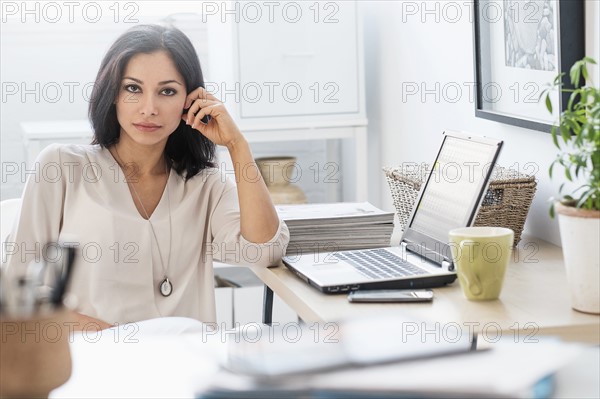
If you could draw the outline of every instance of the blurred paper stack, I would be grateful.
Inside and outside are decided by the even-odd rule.
[[[345,203],[286,205],[280,205],[276,206],[279,217],[285,221],[290,231],[290,241],[287,251],[288,255],[311,252],[328,252],[346,250],[372,248],[389,246],[394,225],[394,213],[381,210],[367,202],[357,203]]]

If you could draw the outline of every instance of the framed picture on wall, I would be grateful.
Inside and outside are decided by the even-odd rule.
[[[584,57],[585,50],[584,11],[583,0],[560,1],[556,0],[474,0],[474,51],[476,88],[475,113],[477,117],[540,131],[549,132],[567,103],[568,93],[561,94],[557,91],[553,93],[552,102],[560,105],[553,108],[553,115],[549,113],[540,95],[559,73],[565,72],[564,83],[569,84],[569,69],[574,62]]]

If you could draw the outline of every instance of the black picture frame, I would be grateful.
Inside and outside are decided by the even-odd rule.
[[[515,4],[508,0],[474,0],[473,9],[474,66],[476,95],[475,96],[475,113],[477,117],[520,127],[549,133],[558,119],[558,114],[565,108],[570,93],[556,93],[553,116],[546,111],[548,120],[541,120],[528,114],[532,107],[545,107],[544,101],[538,101],[540,95],[547,83],[552,82],[558,73],[567,73],[563,78],[564,87],[570,87],[569,71],[574,62],[585,56],[584,0],[561,1],[557,0],[530,1],[518,0],[526,8],[529,3],[532,9],[544,2],[545,8],[551,1],[555,15],[555,24],[558,28],[555,45],[555,63],[553,71],[537,71],[533,68],[528,69],[507,64],[509,40],[507,36],[508,26],[513,19],[518,20],[511,8]],[[502,84],[491,79],[491,53],[501,51],[504,55],[504,65],[495,65],[496,70],[508,70],[516,77],[520,72],[531,76],[537,73],[541,76],[538,81],[531,78],[529,82],[520,85],[518,79],[503,81]],[[513,108],[523,109],[510,112],[500,109],[489,109],[501,101],[485,93],[496,86],[500,92],[503,86],[515,90],[505,90],[504,94],[514,94],[512,101],[504,100]],[[504,36],[504,48],[494,48],[490,39],[493,35],[492,29],[501,29]],[[495,19],[489,15],[492,4],[497,14],[499,4],[503,13],[500,27]],[[528,16],[525,12],[521,17],[522,24],[536,22],[530,9]],[[538,22],[537,35],[539,42],[541,22]],[[536,113],[540,116],[541,110],[536,108]],[[523,88],[527,92],[523,96]],[[512,18],[508,23],[506,18]],[[553,72],[553,77],[548,75]],[[496,26],[490,25],[496,22]],[[520,90],[521,94],[516,95]]]

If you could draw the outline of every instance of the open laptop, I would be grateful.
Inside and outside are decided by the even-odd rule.
[[[325,293],[339,293],[356,290],[418,288],[432,288],[452,283],[456,278],[448,240],[448,232],[452,229],[471,225],[486,191],[492,171],[502,146],[502,141],[456,132],[444,132],[442,143],[428,176],[420,191],[399,246],[359,250],[300,254],[283,258],[283,263],[303,280]]]

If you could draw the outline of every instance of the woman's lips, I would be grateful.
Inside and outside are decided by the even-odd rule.
[[[139,130],[143,132],[152,132],[157,130],[161,127],[160,125],[143,123],[133,123],[134,126]]]

